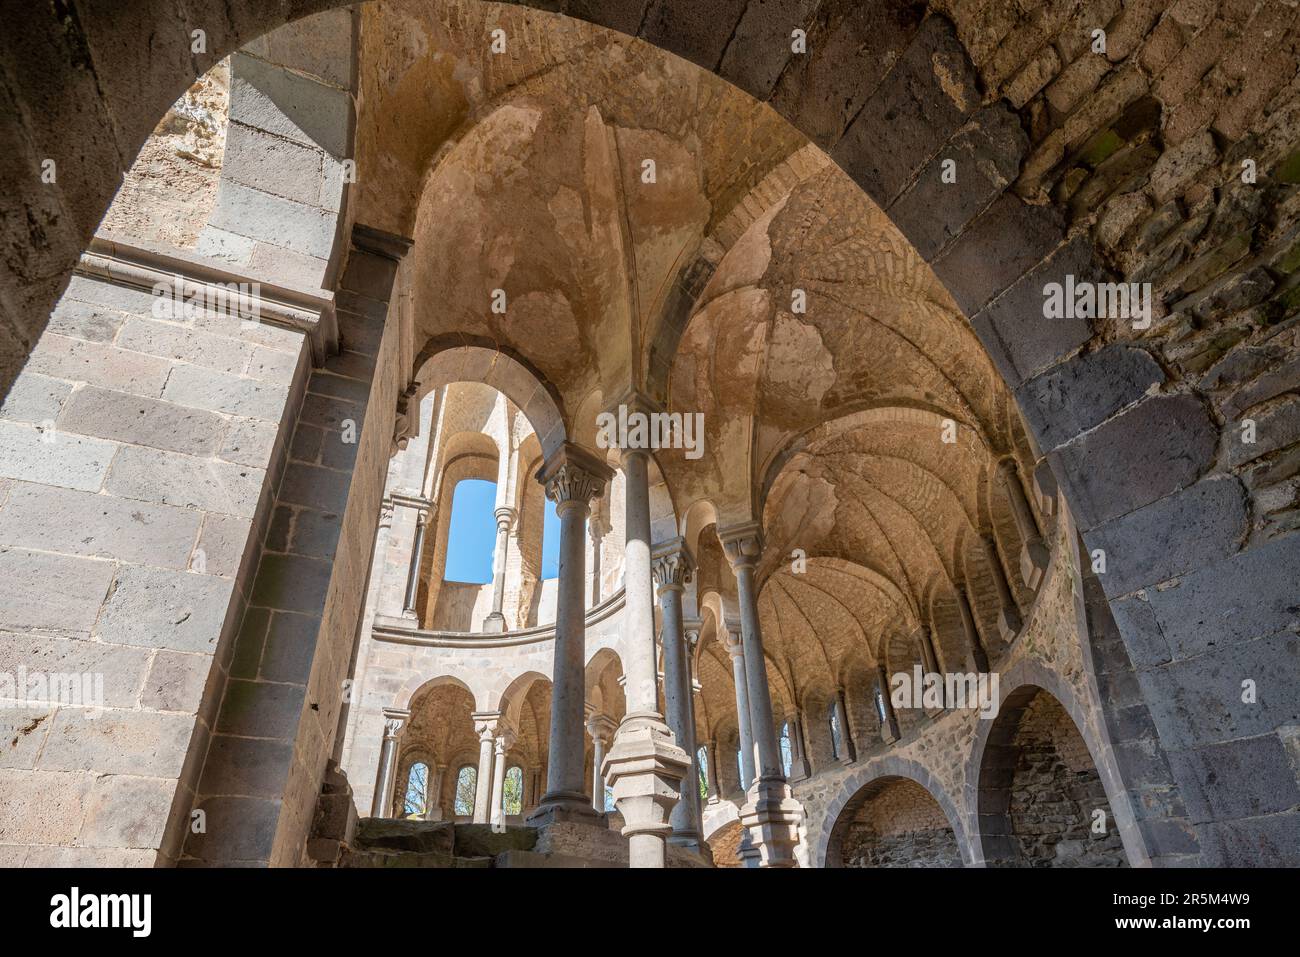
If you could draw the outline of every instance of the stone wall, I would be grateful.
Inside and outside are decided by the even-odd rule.
[[[1122,866],[1125,862],[1123,846],[1117,830],[1110,826],[1112,815],[1103,787],[1083,741],[1064,710],[1049,696],[1041,693],[1035,697],[1022,717],[1016,739],[1019,755],[1012,780],[1009,810],[1011,829],[1021,863],[1028,866]],[[1101,835],[1092,833],[1093,814],[1100,809],[1105,830]]]
[[[941,809],[919,784],[905,779],[886,783],[879,791],[866,799],[848,826],[842,844],[843,867],[959,867],[962,863],[961,852],[954,834]]]

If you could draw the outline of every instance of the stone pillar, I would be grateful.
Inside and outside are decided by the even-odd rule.
[[[602,768],[608,745],[612,738],[617,726],[609,717],[597,711],[587,718],[587,730],[593,742],[592,808],[602,814],[606,812],[605,792],[605,782],[602,772]]]
[[[1030,590],[1036,591],[1048,566],[1050,555],[1042,540],[1041,533],[1026,496],[1015,458],[1007,455],[998,462],[998,476],[1011,508],[1023,545],[1020,558],[1022,579]]]
[[[707,798],[709,804],[718,803],[721,799],[720,788],[718,783],[717,768],[717,748],[716,741],[710,740],[704,744],[707,759],[706,770]]]
[[[980,637],[970,601],[968,588],[963,583],[956,586],[955,591],[964,637],[978,672],[985,673],[989,672],[989,659]]]
[[[698,852],[702,843],[701,826],[689,788],[699,787],[693,774],[695,765],[693,744],[692,691],[683,622],[682,597],[685,586],[692,576],[693,564],[683,539],[679,537],[655,547],[653,554],[653,573],[662,612],[662,639],[664,668],[664,695],[666,720],[676,742],[688,754],[688,770],[682,786],[682,795],[670,814],[672,828],[671,843]]]
[[[649,454],[644,448],[623,449],[622,462],[626,486],[624,581],[624,638],[627,711],[605,763],[604,775],[611,783],[617,808],[625,821],[622,833],[629,838],[629,866],[663,868],[666,861],[665,841],[672,829],[668,819],[673,805],[679,800],[681,783],[689,768],[689,757],[677,743],[658,709],[651,556],[651,532],[648,476]],[[632,396],[621,405],[634,407],[630,411],[653,412],[654,408],[640,396]]]
[[[755,747],[750,725],[750,709],[747,688],[744,647],[739,637],[740,628],[729,622],[726,626],[727,632],[726,649],[732,661],[739,735],[740,765],[741,787],[747,792],[754,779]]]
[[[788,714],[786,718],[791,745],[791,780],[798,781],[808,778],[811,772],[804,744],[802,722],[799,712],[795,711]]]
[[[431,778],[429,784],[429,789],[426,796],[426,805],[424,820],[431,821],[441,821],[444,816],[442,805],[442,793],[447,768],[447,764],[437,764],[434,768],[430,769]]]
[[[504,829],[506,816],[504,806],[504,787],[507,754],[513,742],[513,736],[509,730],[499,727],[494,744],[495,761],[493,770],[490,821],[494,829]]]
[[[1011,591],[1000,556],[996,541],[992,535],[984,535],[982,539],[987,562],[990,567],[999,602],[999,619],[998,623],[999,633],[1004,644],[1009,644],[1020,631],[1022,624],[1021,614]]]
[[[590,603],[591,608],[597,606],[602,599],[601,572],[601,558],[602,544],[604,537],[610,530],[608,523],[600,514],[593,514],[589,521],[589,534],[591,546],[592,572],[592,579]]]
[[[386,818],[391,816],[392,800],[394,791],[398,740],[401,731],[410,715],[409,711],[393,709],[384,709],[384,731],[370,816],[377,818]]]
[[[493,565],[493,608],[483,622],[482,631],[487,632],[503,632],[507,630],[503,612],[506,584],[506,571],[509,541],[509,534],[517,516],[516,510],[509,506],[501,506],[494,511],[497,526]]]
[[[771,704],[757,603],[755,569],[762,552],[761,528],[756,521],[719,530],[719,537],[737,580],[751,729],[757,754],[757,779],[748,792],[748,799],[740,815],[741,824],[747,829],[740,853],[747,866],[780,867],[796,866],[794,848],[798,841],[798,827],[802,817],[800,805],[793,798],[782,769]]]
[[[422,560],[422,556],[429,514],[428,508],[418,507],[414,540],[408,571],[403,608],[403,614],[407,616],[417,615],[416,606],[418,595],[419,576]]]
[[[891,698],[888,673],[884,663],[878,663],[877,670],[877,679],[881,697],[881,708],[883,712],[883,722],[886,733],[886,740],[891,743],[898,740],[901,735],[896,713]]]
[[[528,822],[538,825],[566,817],[595,822],[599,820],[586,794],[584,762],[585,648],[585,554],[584,531],[591,501],[600,495],[613,473],[597,456],[571,443],[565,443],[546,460],[537,477],[554,503],[560,523],[559,574],[555,627],[553,679],[546,793]]]
[[[932,633],[929,626],[922,624],[915,635],[915,639],[923,666],[926,673],[938,676],[942,706],[946,708],[946,686],[934,647]],[[928,714],[933,709],[927,709]],[[936,709],[934,713],[939,713]]]
[[[844,689],[841,687],[836,689],[833,705],[840,732],[841,745],[840,752],[837,756],[841,763],[847,765],[853,763],[856,759],[856,749],[852,737],[847,718],[847,712]]]
[[[476,777],[476,789],[472,820],[476,824],[488,823],[490,810],[494,744],[500,719],[500,712],[480,712],[472,715],[475,722],[475,729],[479,736],[479,762]]]
[[[696,648],[698,644],[702,622],[698,619],[683,620],[687,671],[688,703],[687,736],[682,745],[689,755],[690,765],[688,772],[690,785],[687,792],[692,804],[692,819],[701,836],[700,849],[711,859],[711,851],[703,839],[703,803],[699,784],[701,771],[698,753],[696,697],[703,689],[695,677]]]

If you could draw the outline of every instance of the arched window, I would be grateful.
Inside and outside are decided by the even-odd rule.
[[[422,817],[426,813],[428,794],[428,766],[423,762],[416,762],[410,767],[404,801],[403,812],[403,817],[417,816]]]
[[[784,722],[781,728],[780,737],[780,755],[783,772],[787,777],[791,774],[792,764],[791,726],[789,722]]]
[[[605,789],[604,811],[608,813],[616,811],[616,805],[614,799],[614,795],[612,787],[606,786]]]
[[[829,708],[829,725],[831,733],[831,741],[833,754],[833,758],[840,759],[844,752],[840,726],[836,707],[833,701]]]
[[[491,583],[496,534],[495,506],[496,496],[496,483],[477,479],[466,479],[457,484],[453,493],[444,576],[444,581],[478,584]]]
[[[516,765],[508,769],[505,775],[504,784],[503,811],[507,815],[521,815],[523,810],[523,770]]]
[[[708,794],[708,751],[707,747],[702,746],[697,749],[698,784],[700,795],[702,800],[707,798]]]
[[[882,726],[886,724],[887,720],[887,713],[884,694],[882,689],[878,683],[874,689],[874,699],[878,718]]]
[[[477,769],[471,765],[466,765],[460,769],[457,775],[454,808],[454,814],[458,816],[469,816],[474,813],[477,778]]]
[[[558,579],[559,542],[560,534],[559,521],[555,503],[547,497],[544,508],[541,573],[541,580]]]

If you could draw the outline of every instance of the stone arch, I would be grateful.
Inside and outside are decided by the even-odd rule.
[[[843,830],[858,807],[858,803],[872,783],[901,779],[909,780],[918,785],[938,804],[955,837],[964,866],[974,863],[958,806],[928,769],[912,760],[891,755],[871,762],[842,781],[819,820],[820,834],[809,828],[810,838],[817,834],[813,842],[815,867],[835,867],[840,859]]]
[[[433,389],[454,382],[473,382],[486,384],[505,396],[525,415],[538,439],[543,455],[549,458],[568,437],[569,429],[564,411],[562,395],[526,358],[489,341],[459,336],[450,341],[430,340],[416,356],[414,379],[419,383],[418,392],[420,398]]]
[[[1147,855],[1131,828],[1119,827],[1113,809],[1112,797],[1115,793],[1109,779],[1099,774],[1097,741],[1076,699],[1061,679],[1035,663],[1022,660],[1003,678],[1013,690],[1002,694],[996,718],[979,723],[966,778],[974,784],[972,815],[975,825],[973,850],[978,851],[978,862],[990,866],[1024,866],[1031,863],[1018,837],[1013,802],[1018,796],[1015,790],[1022,750],[1021,733],[1029,708],[1046,704],[1064,719],[1061,729],[1076,736],[1083,745],[1092,771],[1088,784],[1096,783],[1106,815],[1107,845],[1095,858],[1103,866],[1115,866],[1116,852],[1125,855],[1127,862],[1144,863]],[[1079,819],[1069,832],[1069,841],[1087,840],[1092,819]],[[1053,866],[1050,858],[1034,850],[1034,866]],[[1060,782],[1053,781],[1048,784],[1055,789]],[[1095,805],[1097,795],[1087,799]],[[1026,674],[1034,674],[1033,680],[1026,680]],[[1118,831],[1118,842],[1111,838]]]
[[[480,699],[467,682],[458,676],[444,674],[431,679],[411,678],[400,688],[394,697],[392,707],[398,710],[410,710],[412,704],[416,699],[439,687],[452,686],[461,689],[474,700],[476,706],[480,705]]]
[[[1059,129],[1032,155],[1005,101],[980,110],[979,81],[952,24],[914,4],[873,5],[858,14],[810,11],[805,22],[820,37],[825,31],[845,43],[813,44],[814,56],[791,65],[786,38],[761,29],[761,4],[746,5],[731,17],[701,17],[670,1],[645,18],[643,8],[603,5],[594,15],[611,28],[635,32],[714,71],[780,110],[861,184],[935,268],[974,325],[1042,441],[1090,542],[1118,535],[1125,545],[1146,540],[1138,524],[1160,529],[1158,570],[1128,576],[1129,591],[1106,596],[1130,612],[1117,615],[1125,642],[1134,647],[1162,630],[1186,659],[1205,649],[1170,601],[1127,597],[1207,564],[1206,575],[1181,584],[1202,588],[1193,608],[1210,606],[1229,590],[1271,569],[1293,567],[1295,537],[1242,547],[1244,521],[1214,537],[1167,521],[1171,512],[1210,493],[1202,479],[1217,452],[1212,419],[1203,397],[1146,389],[1170,378],[1143,350],[1120,344],[1078,353],[1092,331],[1087,321],[1025,326],[1038,289],[1067,275],[1103,275],[1093,241],[1081,232],[1068,239],[1061,209],[1024,203],[1008,190],[1023,161],[1034,160],[1026,186],[1032,195],[1043,170],[1081,152]],[[342,6],[341,0],[313,0],[288,7],[191,2],[187,10],[210,29],[206,54],[188,53],[188,25],[165,0],[141,0],[112,10],[82,9],[71,19],[31,17],[29,43],[6,39],[5,52],[19,81],[12,111],[20,183],[39,184],[39,163],[66,133],[85,154],[80,170],[54,191],[22,185],[14,197],[46,242],[19,243],[2,268],[6,322],[0,324],[4,389],[36,338],[77,257],[112,196],[123,165],[135,155],[152,124],[135,123],[127,101],[152,121],[201,72],[225,55],[294,17]],[[920,177],[944,147],[977,157],[982,141],[1012,166],[989,180],[965,178],[955,202],[932,203]],[[1294,623],[1294,609],[1276,598],[1288,587],[1274,575],[1262,617],[1233,623],[1235,641],[1276,634]],[[1160,716],[1159,736],[1209,760],[1225,735],[1173,715]],[[1050,398],[1084,379],[1090,369],[1104,373],[1111,388],[1097,405],[1084,411],[1055,408]],[[1174,434],[1188,453],[1161,461],[1158,450],[1135,450],[1116,437],[1137,432]],[[1277,724],[1250,729],[1258,744],[1280,754]],[[867,70],[844,70],[837,51],[856,47]],[[1249,839],[1267,825],[1240,820],[1235,829]],[[874,148],[886,129],[900,148],[884,152]],[[1128,475],[1154,463],[1151,481],[1129,482]],[[822,79],[852,75],[849,93]],[[1213,653],[1222,662],[1236,647],[1225,641]],[[1216,500],[1216,518],[1240,513]],[[1132,42],[1134,52],[1144,31],[1140,21]],[[1174,114],[1184,128],[1189,112]]]
[[[551,677],[538,671],[527,671],[512,678],[506,686],[498,691],[494,689],[487,694],[488,711],[499,711],[512,727],[518,722],[520,711],[534,684],[540,682],[550,685]]]

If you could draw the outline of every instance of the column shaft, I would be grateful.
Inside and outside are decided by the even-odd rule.
[[[422,508],[418,513],[413,546],[408,571],[407,583],[404,600],[404,613],[409,614],[415,614],[418,597],[419,574],[422,561],[422,554],[427,522],[427,514]]]
[[[751,732],[755,743],[759,777],[784,780],[775,730],[757,607],[757,599],[753,564],[746,563],[736,567],[745,662],[746,687],[749,699]]]
[[[493,763],[494,735],[495,728],[480,731],[479,761],[476,779],[476,790],[472,819],[475,824],[488,823],[489,819]]]
[[[989,672],[989,659],[980,637],[969,598],[968,590],[964,584],[956,587],[956,596],[963,629],[963,633],[977,671],[984,673]]]
[[[694,767],[691,691],[682,614],[682,583],[689,574],[680,558],[665,556],[656,562],[656,577],[660,582],[659,595],[662,612],[662,640],[664,651],[664,692],[667,723],[676,741],[690,756],[690,768],[683,784],[682,797],[673,808],[669,819],[673,828],[672,843],[697,849],[701,841],[700,828],[695,812],[695,803],[686,789],[694,787],[698,793],[698,785],[691,773]]]
[[[740,782],[743,790],[747,792],[754,779],[755,746],[751,730],[744,648],[742,643],[734,639],[726,646],[732,660],[738,724],[740,760]]]

